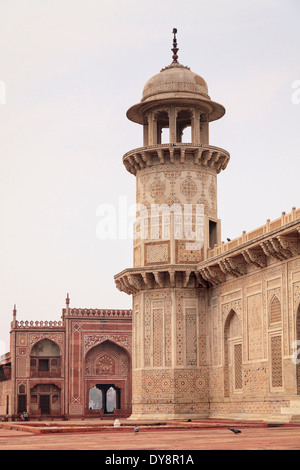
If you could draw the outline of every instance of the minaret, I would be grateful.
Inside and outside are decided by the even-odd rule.
[[[227,151],[209,144],[209,123],[225,115],[224,107],[210,99],[206,82],[203,78],[178,62],[177,30],[173,28],[173,61],[145,84],[141,101],[128,110],[127,116],[130,120],[143,126],[143,147],[128,151],[122,159],[126,169],[136,177],[136,191],[137,215],[134,232],[134,268],[126,270],[114,277],[118,289],[133,295],[133,418],[170,419],[192,417],[205,418],[208,414],[208,378],[206,304],[206,280],[198,273],[196,265],[207,258],[207,250],[220,242],[220,222],[217,215],[217,174],[226,167],[230,158]],[[191,133],[185,138],[187,129]]]

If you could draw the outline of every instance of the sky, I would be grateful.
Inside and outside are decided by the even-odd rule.
[[[130,227],[135,196],[135,177],[127,172],[121,158],[127,151],[142,146],[142,127],[126,119],[126,110],[140,101],[145,82],[172,61],[172,29],[177,28],[179,62],[206,79],[211,98],[225,106],[226,116],[210,125],[210,144],[226,149],[232,155],[227,169],[218,176],[218,215],[222,222],[222,239],[239,237],[243,230],[250,231],[300,205],[299,171],[300,159],[300,4],[299,0],[148,0],[0,0],[0,308],[0,355],[9,351],[9,333],[13,307],[16,303],[18,320],[60,320],[67,292],[70,296],[70,307],[82,308],[131,309],[131,297],[115,289],[114,275],[133,265]],[[117,213],[116,236],[106,240],[101,239],[98,229],[104,204],[114,208]]]

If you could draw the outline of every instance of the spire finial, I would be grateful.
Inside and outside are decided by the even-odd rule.
[[[179,49],[177,46],[177,38],[176,40],[177,29],[175,28],[173,28],[173,32],[174,36],[173,41],[173,48],[171,49],[173,52],[173,57],[172,55],[173,61],[173,63],[177,63],[178,61],[178,57],[177,53]]]

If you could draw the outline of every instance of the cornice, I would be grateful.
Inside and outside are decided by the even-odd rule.
[[[183,164],[186,163],[186,157],[190,160],[192,156],[192,164],[204,168],[212,169],[218,173],[226,169],[227,166],[230,159],[230,155],[225,149],[204,144],[189,144],[164,144],[154,145],[147,147],[143,147],[132,150],[126,153],[123,157],[123,163],[127,170],[134,175],[136,175],[138,171],[157,165],[163,165],[169,163]]]
[[[242,244],[238,247],[195,265],[169,265],[141,268],[132,268],[124,270],[114,277],[116,285],[119,290],[128,294],[136,294],[141,291],[150,289],[169,288],[177,287],[184,288],[207,288],[219,285],[224,283],[230,278],[238,278],[247,275],[250,265],[258,270],[268,267],[268,257],[277,260],[284,261],[300,255],[300,219],[278,229],[274,230],[249,242]]]

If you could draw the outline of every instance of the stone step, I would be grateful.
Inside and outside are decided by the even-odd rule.
[[[298,424],[300,424],[300,414],[296,415],[292,415],[290,421],[289,419],[289,423]]]
[[[300,424],[300,398],[297,397],[290,399],[289,406],[287,407],[282,407],[281,410],[281,415],[284,415],[288,422],[291,423]]]

